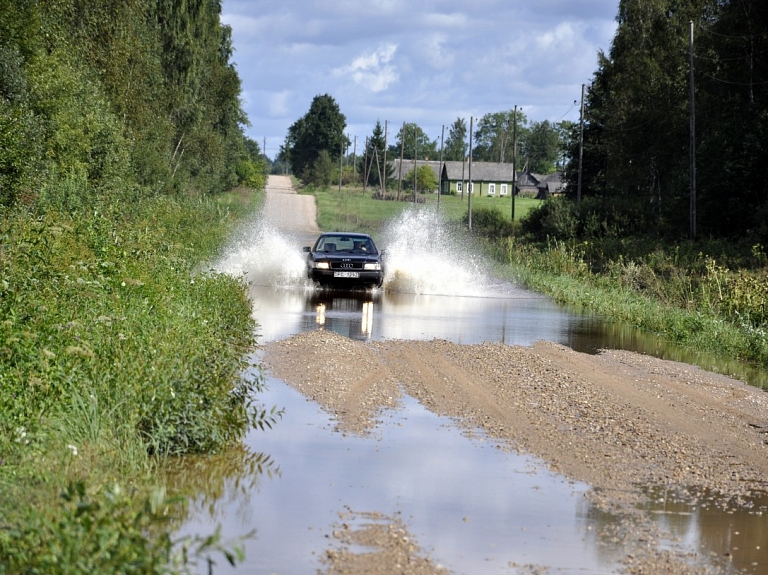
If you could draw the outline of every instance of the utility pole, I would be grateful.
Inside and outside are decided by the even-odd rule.
[[[689,83],[690,85],[690,231],[691,239],[695,240],[697,235],[696,222],[696,148],[695,125],[695,96],[694,73],[694,24],[691,20],[690,25],[689,59],[690,77]]]
[[[343,164],[342,166],[344,151],[344,144],[343,137],[340,146],[340,154],[339,177],[339,191],[341,191],[342,183],[342,178]]]
[[[388,127],[388,122],[389,121],[385,120],[384,146],[383,171],[383,175],[380,179],[382,198],[385,196],[386,192],[387,166],[387,149]]]
[[[514,106],[513,127],[513,152],[512,159],[513,175],[511,195],[511,221],[514,222],[515,218],[515,200],[516,178],[516,138],[517,122],[516,118],[517,112],[517,105]]]
[[[470,122],[470,135],[469,154],[468,177],[468,228],[471,232],[472,228],[472,177],[471,175],[472,159],[473,131],[473,118],[471,115]]]
[[[399,177],[398,188],[397,201],[399,201],[401,196],[402,189],[403,169],[404,144],[405,136],[405,126],[406,124],[404,120],[403,125],[401,132],[401,147],[399,167]]]
[[[580,206],[582,187],[582,175],[583,153],[583,141],[584,117],[585,84],[582,84],[582,88],[580,112],[580,135],[579,158],[578,185],[577,183],[577,206]]]
[[[364,160],[363,186],[363,191],[366,192],[367,182],[370,171],[370,167],[368,161],[368,147],[369,140],[366,135],[365,150]]]
[[[413,175],[413,193],[414,195],[413,202],[416,203],[417,185],[417,140],[416,131],[414,128],[414,152]]]
[[[442,126],[441,137],[440,160],[440,164],[438,182],[438,191],[437,206],[438,212],[440,205],[440,198],[442,194],[442,185],[443,163],[443,155],[444,137],[444,133],[445,125]]]
[[[356,142],[357,138],[356,134],[354,138],[353,153],[353,178],[352,182],[356,184]]]

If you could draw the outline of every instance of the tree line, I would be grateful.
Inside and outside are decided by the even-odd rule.
[[[74,191],[65,202],[81,201],[88,195],[120,194],[129,187],[139,193],[176,193],[182,190],[214,194],[238,184],[259,186],[264,182],[264,159],[257,143],[246,139],[242,129],[248,122],[239,102],[241,82],[232,62],[231,28],[220,23],[221,0],[0,0],[0,206],[62,198],[61,187]]]
[[[351,181],[356,173],[356,182],[379,187],[381,179],[391,179],[391,160],[401,157],[405,160],[461,161],[469,158],[469,129],[466,119],[458,118],[434,140],[417,124],[405,122],[393,134],[389,132],[390,124],[386,123],[386,132],[381,120],[377,120],[372,132],[362,144],[359,152],[353,151],[350,158],[349,148],[352,143],[345,133],[346,119],[335,99],[329,94],[315,96],[307,113],[290,126],[284,145],[280,149],[276,164],[289,166],[292,173],[306,182],[318,185],[329,185],[334,176],[338,177],[338,167],[355,162],[350,174],[342,174],[342,178]],[[517,165],[532,172],[547,174],[563,167],[574,129],[571,122],[530,121],[519,109],[487,114],[478,119],[473,135],[472,161],[512,163],[515,157],[512,144],[517,143]]]
[[[599,53],[599,65],[588,88],[585,105],[582,183],[585,205],[575,212],[582,225],[589,216],[599,220],[603,235],[614,229],[626,235],[649,234],[662,238],[711,237],[759,243],[768,243],[768,193],[763,176],[768,159],[768,4],[760,0],[621,0],[617,17],[618,27],[608,53]],[[568,196],[577,196],[580,165],[572,160],[566,173]],[[575,144],[570,157],[579,158]],[[691,164],[691,150],[695,150],[695,164]]]

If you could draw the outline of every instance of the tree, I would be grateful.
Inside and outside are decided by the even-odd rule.
[[[449,129],[449,134],[446,140],[444,150],[444,159],[447,161],[462,161],[466,156],[468,147],[467,140],[468,131],[466,121],[461,118],[457,118],[453,123]]]
[[[399,158],[401,153],[401,145],[403,152],[403,159],[409,159],[426,160],[430,159],[434,160],[439,158],[438,141],[431,141],[425,132],[416,123],[406,123],[398,132],[395,139],[395,143],[389,148],[388,155],[393,158]]]
[[[385,168],[384,161],[385,142],[383,129],[378,119],[371,136],[368,140],[365,153],[361,159],[361,170],[363,174],[362,178],[367,178],[366,184],[372,186],[380,186],[382,178],[389,178],[391,174],[392,169],[387,167],[387,175],[383,176]]]
[[[436,175],[431,167],[427,165],[420,165],[415,170],[411,170],[403,177],[403,184],[405,189],[413,189],[414,179],[414,173],[416,178],[416,191],[423,194],[437,190],[439,183]]]
[[[688,155],[689,143],[688,66],[687,62],[689,21],[697,19],[705,0],[622,0],[619,6],[618,27],[608,55],[602,55],[586,104],[585,155],[582,186],[584,195],[603,194],[619,200],[627,207],[634,204],[641,206],[646,218],[642,226],[649,231],[688,230]],[[576,189],[573,176],[569,176],[569,189]],[[596,137],[595,142],[587,142],[590,137]],[[587,158],[587,152],[596,154]]]
[[[308,183],[318,187],[325,188],[331,184],[336,167],[327,150],[321,150],[311,167],[309,174]]]
[[[560,153],[560,137],[555,125],[546,120],[539,122],[533,122],[521,144],[521,153],[524,160],[527,164],[530,172],[542,174],[548,174],[553,172]]]
[[[326,94],[317,96],[313,99],[308,113],[290,126],[285,144],[292,172],[299,177],[304,177],[312,167],[322,151],[326,150],[330,160],[337,161],[345,148],[349,145],[349,140],[344,133],[346,126],[346,117],[342,114],[338,105],[332,96]]]
[[[515,127],[515,115],[513,110],[486,114],[478,121],[474,136],[475,140],[475,146],[473,150],[473,160],[488,162],[498,162],[505,163],[512,162],[513,156],[512,144]],[[518,109],[516,118],[518,143],[525,137],[525,127],[527,123],[527,117]]]

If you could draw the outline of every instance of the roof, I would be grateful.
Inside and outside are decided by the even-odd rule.
[[[548,175],[538,174],[527,172],[517,172],[516,181],[511,163],[473,162],[471,174],[473,182],[511,182],[515,179],[517,188],[542,188],[554,193],[563,187],[561,170]],[[415,164],[420,167],[426,164],[432,169],[439,180],[460,181],[469,179],[469,162],[451,161],[433,161],[419,160]],[[414,160],[402,160],[403,177],[414,169]],[[400,160],[395,158],[392,162],[394,170],[393,179],[399,179]],[[440,177],[440,165],[444,165],[444,176]]]
[[[513,167],[512,163],[472,162],[471,174],[474,182],[488,181],[493,182],[512,182],[514,178]],[[451,181],[469,180],[469,163],[458,161],[430,161],[420,160],[415,163],[419,166],[428,165],[440,180],[444,179],[440,177],[440,165],[444,166],[445,178]],[[414,168],[414,160],[402,160],[403,177]],[[400,179],[400,160],[396,159],[392,161],[394,171],[394,179]]]

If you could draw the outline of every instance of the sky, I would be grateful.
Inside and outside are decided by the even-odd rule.
[[[242,104],[251,125],[244,130],[273,160],[284,142],[289,127],[308,112],[314,96],[328,94],[334,98],[347,122],[346,132],[359,153],[378,120],[388,127],[388,142],[392,144],[403,122],[418,124],[439,145],[443,126],[446,138],[451,124],[458,118],[476,121],[485,114],[521,109],[529,121],[578,121],[582,85],[590,82],[597,67],[598,51],[608,52],[615,32],[618,0],[223,0],[222,22],[232,27],[235,65],[242,82]]]

